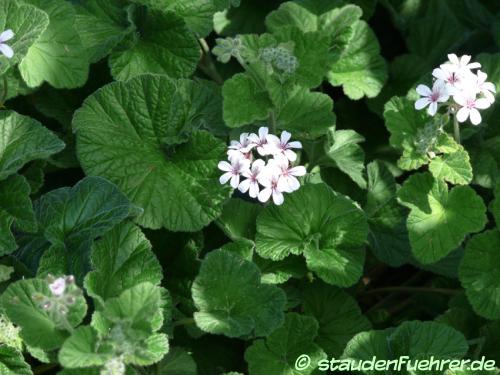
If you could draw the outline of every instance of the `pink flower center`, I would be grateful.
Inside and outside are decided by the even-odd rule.
[[[448,82],[451,84],[454,84],[458,82],[459,80],[458,76],[457,76],[454,72],[450,74],[448,78]]]
[[[476,104],[476,103],[475,99],[468,99],[466,102],[466,107],[470,109],[475,108]]]
[[[438,92],[433,92],[430,96],[430,100],[433,102],[437,102],[440,96],[440,93]]]

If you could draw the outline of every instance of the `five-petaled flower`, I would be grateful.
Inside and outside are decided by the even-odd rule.
[[[258,196],[260,188],[259,187],[259,179],[263,177],[261,177],[262,173],[265,169],[265,162],[261,159],[256,159],[252,164],[251,168],[247,170],[242,172],[242,176],[247,178],[241,182],[237,189],[243,193],[249,192],[250,197],[255,198]]]
[[[438,104],[448,101],[450,95],[446,86],[442,81],[439,80],[434,82],[432,90],[427,86],[422,84],[418,85],[416,89],[417,93],[423,97],[419,99],[415,102],[415,108],[419,110],[428,106],[427,112],[432,116],[434,116],[438,109]]]
[[[240,182],[240,175],[245,172],[247,172],[250,166],[250,160],[243,157],[233,156],[235,157],[230,158],[230,163],[223,161],[219,162],[218,167],[221,170],[225,172],[219,179],[220,183],[223,184],[227,183],[230,179],[230,184],[232,188],[236,189]]]
[[[282,153],[293,163],[297,158],[296,153],[291,149],[301,149],[302,145],[300,141],[295,141],[289,142],[291,136],[291,132],[283,131],[280,138],[272,134],[268,134],[266,138],[267,140],[266,151],[267,149],[268,154],[274,155]]]
[[[49,288],[53,296],[55,296],[59,297],[63,295],[66,289],[66,279],[63,277],[59,277],[49,284]]]
[[[454,101],[461,107],[456,114],[458,122],[465,122],[470,116],[471,123],[474,125],[479,125],[482,119],[478,109],[485,109],[489,107],[490,103],[487,99],[483,98],[478,99],[472,94],[468,95],[463,93],[461,93],[454,96]]]
[[[7,29],[0,34],[0,52],[6,57],[10,59],[14,56],[14,52],[12,48],[8,45],[4,42],[6,42],[10,40],[15,36],[14,32],[10,29]]]

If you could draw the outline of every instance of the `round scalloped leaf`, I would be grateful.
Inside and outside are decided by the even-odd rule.
[[[21,336],[27,345],[47,350],[58,349],[69,335],[68,331],[59,329],[54,321],[48,313],[39,306],[39,303],[33,300],[32,296],[38,293],[48,297],[52,296],[48,284],[45,280],[35,279],[24,279],[11,284],[9,286],[2,295],[0,299],[1,304],[10,320],[21,328]],[[87,306],[84,295],[77,297],[75,303],[69,307],[69,311],[67,317],[68,324],[74,327],[81,323],[87,312]]]
[[[447,184],[442,180],[435,179],[430,173],[419,173],[408,178],[398,193],[401,203],[411,209],[407,222],[410,242],[414,255],[418,261],[424,264],[435,263],[460,246],[467,234],[478,232],[484,227],[487,221],[486,214],[486,208],[480,196],[471,188],[467,186],[458,186],[449,190]]]
[[[116,82],[106,86],[87,98],[82,108],[76,112],[73,123],[77,136],[77,153],[82,166],[87,174],[104,176],[113,182],[137,205],[144,209],[144,214],[136,219],[141,226],[157,229],[163,226],[173,231],[197,231],[220,215],[228,190],[219,184],[217,162],[225,158],[225,145],[207,132],[194,130],[211,120],[220,110],[212,91],[207,89],[203,84],[187,80],[172,80],[165,76],[144,75],[125,82]]]
[[[32,375],[33,373],[29,364],[25,360],[21,351],[13,347],[0,343],[0,374],[5,375]]]
[[[453,184],[466,185],[472,181],[473,175],[472,167],[470,163],[470,159],[468,153],[463,150],[459,150],[459,151],[435,157],[429,164],[429,169],[435,178],[442,179]]]
[[[194,313],[194,318],[198,327],[207,332],[214,334],[223,334],[230,337],[238,337],[250,335],[257,336],[265,336],[282,324],[284,317],[283,311],[285,307],[286,297],[283,291],[278,287],[261,283],[261,273],[255,264],[233,253],[220,249],[209,253],[204,260],[192,287],[192,297],[198,311]]]
[[[126,80],[141,74],[148,73],[166,74],[174,78],[180,78],[187,77],[193,74],[200,58],[200,48],[196,38],[186,26],[183,19],[171,12],[165,12],[154,10],[150,10],[139,28],[141,33],[131,34],[130,38],[123,41],[111,55],[109,62],[113,77],[117,80]]]
[[[10,29],[14,32],[14,38],[6,43],[14,50],[14,55],[10,60],[0,53],[0,75],[3,75],[8,69],[21,61],[25,56],[30,48],[42,34],[49,24],[49,18],[47,14],[41,10],[30,5],[20,3],[16,0],[3,0],[0,4],[0,32]]]
[[[73,88],[83,86],[87,80],[89,67],[86,51],[74,26],[76,17],[74,7],[69,3],[63,0],[21,0],[26,3],[31,4],[45,11],[49,17],[49,24],[47,28],[36,42],[29,50],[26,56],[19,65],[20,72],[24,80],[29,87],[38,87],[45,81],[57,88]]]
[[[355,299],[340,289],[321,282],[307,285],[303,292],[303,310],[305,314],[314,316],[319,324],[318,336],[315,341],[330,357],[336,357],[340,356],[347,343],[352,337],[360,332],[370,329],[371,325],[369,321],[362,313]]]
[[[500,254],[497,249],[500,249],[500,231],[496,230],[491,230],[474,236],[468,243],[459,270],[459,277],[462,284],[466,291],[467,296],[476,313],[489,319],[500,319],[500,270],[498,267],[500,260]]]
[[[283,206],[272,206],[265,209],[259,216],[257,220],[257,226],[256,245],[257,251],[262,257],[274,260],[281,260],[291,254],[303,254],[306,259],[308,268],[329,284],[347,287],[353,284],[361,277],[365,255],[364,246],[367,240],[368,228],[366,218],[362,210],[352,201],[348,198],[335,192],[323,183],[305,185],[299,190],[286,197]]]
[[[283,375],[310,374],[315,370],[319,361],[326,358],[326,354],[314,341],[317,335],[318,325],[317,321],[313,318],[309,316],[303,316],[296,313],[288,313],[286,317],[284,324],[279,328],[274,331],[265,339],[256,340],[245,352],[245,359],[248,363],[250,375],[256,375],[279,374]],[[305,354],[310,357],[311,363],[308,367],[300,371],[295,368],[295,362],[298,357]]]
[[[47,158],[51,155],[60,151],[65,147],[64,143],[60,140],[50,131],[44,127],[37,121],[29,117],[18,114],[12,111],[0,111],[0,180],[4,179],[17,171],[30,161],[37,159]]]

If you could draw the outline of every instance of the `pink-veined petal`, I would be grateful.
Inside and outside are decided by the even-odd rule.
[[[283,204],[284,200],[284,196],[281,192],[274,190],[272,194],[273,201],[275,205],[279,205]]]
[[[457,112],[456,117],[459,123],[460,122],[465,122],[469,116],[470,111],[468,108],[464,107],[463,107]]]
[[[467,103],[467,102],[466,98],[462,95],[454,95],[453,98],[455,102],[461,106],[465,106]]]
[[[270,188],[266,188],[262,190],[261,190],[259,194],[258,195],[258,199],[259,201],[264,203],[268,201],[271,196],[272,192],[272,189]]]
[[[417,93],[422,96],[429,96],[432,94],[432,90],[427,86],[422,84],[419,84],[416,88]]]
[[[432,73],[432,75],[436,78],[440,80],[447,81],[449,76],[446,71],[440,68],[435,68]],[[418,94],[423,95],[425,94],[420,94],[420,93]],[[427,87],[426,85],[425,87]]]
[[[253,172],[260,172],[265,166],[265,161],[261,159],[256,159],[252,164],[252,168],[251,168]]]
[[[13,38],[15,34],[14,33],[12,29],[8,29],[4,31],[0,34],[0,43],[7,41]]]
[[[259,138],[263,140],[266,139],[267,134],[268,136],[269,131],[267,127],[260,127],[258,131],[259,137]]]
[[[444,96],[442,93],[442,95],[438,97],[437,102],[445,102],[449,100],[449,96],[448,94],[444,94]]]
[[[6,57],[10,59],[11,58],[14,56],[14,52],[12,48],[9,46],[5,44],[0,44],[0,52]]]
[[[472,124],[474,125],[478,125],[480,124],[482,119],[480,114],[478,110],[474,108],[473,107],[470,111],[470,119]]]
[[[220,161],[218,164],[218,168],[223,171],[228,172],[232,170],[232,166],[226,161]]]
[[[239,185],[238,184],[238,189],[240,192],[245,193],[249,190],[251,182],[251,180],[250,179],[246,179],[242,181],[241,181]]]
[[[240,176],[238,175],[233,175],[231,178],[230,184],[233,189],[236,189],[238,187],[240,180]]]
[[[418,99],[415,103],[415,109],[420,110],[426,107],[430,102],[428,98],[420,98],[422,99]]]
[[[219,179],[220,184],[226,184],[232,176],[233,175],[229,172],[227,172],[220,176]]]
[[[431,102],[429,106],[427,110],[427,111],[430,116],[434,116],[436,113],[438,108],[438,104],[435,102]]]
[[[279,145],[280,144],[280,140],[276,135],[272,134],[268,134],[266,137],[267,142],[275,145]]]

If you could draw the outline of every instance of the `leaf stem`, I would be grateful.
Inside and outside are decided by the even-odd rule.
[[[270,111],[269,114],[269,124],[271,128],[273,134],[277,133],[276,132],[277,125],[275,111]]]
[[[452,289],[439,288],[425,287],[407,287],[403,286],[401,287],[386,287],[369,290],[364,293],[366,294],[389,293],[436,293],[449,295],[453,296],[462,293],[458,290]]]
[[[208,44],[204,38],[201,38],[198,40],[203,52],[203,55],[199,65],[200,70],[201,70],[208,76],[214,80],[217,84],[221,85],[225,82],[219,73],[211,56],[210,48],[209,48]]]
[[[460,144],[461,140],[460,139],[460,129],[458,121],[456,115],[456,113],[453,114],[454,126],[454,138],[457,143]]]

